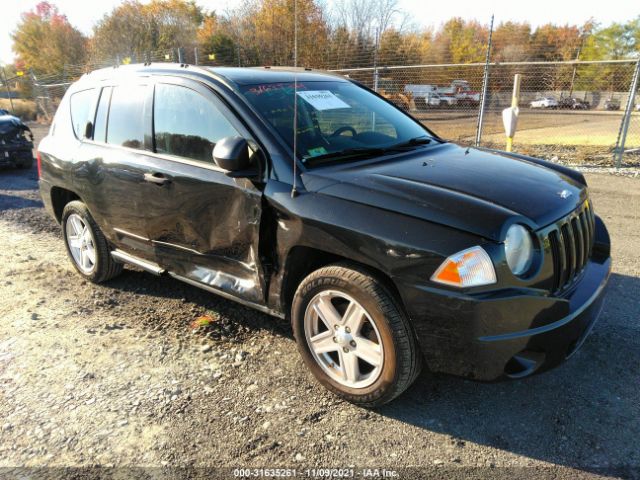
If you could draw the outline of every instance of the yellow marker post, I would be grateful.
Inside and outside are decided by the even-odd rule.
[[[516,130],[519,111],[518,107],[520,90],[521,76],[520,74],[515,74],[514,79],[513,95],[512,96],[511,107],[503,110],[502,114],[505,131],[507,137],[506,150],[508,152],[512,152],[513,140]]]

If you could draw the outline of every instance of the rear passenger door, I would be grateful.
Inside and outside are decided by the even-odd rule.
[[[205,285],[214,289],[252,302],[263,303],[263,277],[258,255],[258,246],[261,211],[261,191],[249,179],[229,177],[213,163],[212,151],[216,143],[223,138],[230,136],[241,136],[250,140],[250,134],[212,90],[196,81],[180,78],[159,77],[154,84],[153,124],[153,163],[145,173],[159,179],[152,192],[144,198],[147,234],[154,247],[157,262],[176,276],[189,282]]]
[[[148,79],[135,77],[119,83],[102,87],[93,119],[93,138],[83,141],[81,157],[76,174],[83,189],[81,196],[86,199],[92,214],[108,238],[119,247],[139,257],[150,260],[154,258],[153,247],[146,235],[147,211],[146,198],[155,192],[156,185],[146,181],[145,174],[151,167],[153,160],[146,155],[151,149],[152,86]]]

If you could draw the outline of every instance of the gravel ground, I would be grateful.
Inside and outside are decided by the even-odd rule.
[[[0,171],[0,467],[132,466],[145,467],[392,467],[430,467],[433,474],[447,477],[490,476],[551,478],[640,477],[640,325],[640,259],[635,249],[640,241],[640,179],[588,174],[596,210],[608,224],[613,242],[614,270],[603,315],[580,351],[569,362],[550,372],[521,381],[482,384],[425,372],[404,396],[375,412],[358,408],[335,398],[316,383],[299,358],[288,324],[176,281],[129,269],[120,277],[100,287],[81,280],[67,259],[58,226],[44,213],[36,188],[36,171]],[[193,321],[202,314],[210,314],[214,321],[204,328],[193,329]]]

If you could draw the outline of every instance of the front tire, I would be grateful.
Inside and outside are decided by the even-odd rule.
[[[375,277],[365,270],[348,264],[336,264],[319,269],[305,278],[297,289],[292,306],[292,321],[294,334],[300,352],[306,364],[315,376],[326,388],[350,402],[367,407],[376,407],[393,400],[410,386],[420,372],[422,357],[407,317],[392,293]]]
[[[82,276],[94,283],[102,283],[119,275],[122,271],[123,265],[114,261],[110,254],[108,242],[90,214],[85,204],[80,201],[72,201],[67,204],[63,211],[61,225],[62,223],[63,236],[69,258],[76,269]]]

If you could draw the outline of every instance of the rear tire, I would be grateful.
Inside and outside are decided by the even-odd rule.
[[[123,265],[117,262],[111,257],[108,243],[105,237],[95,222],[85,204],[80,201],[72,201],[67,204],[63,211],[61,224],[67,253],[76,270],[85,278],[94,283],[102,283],[115,277],[123,271]]]
[[[421,369],[422,357],[408,319],[396,298],[376,277],[360,267],[347,264],[336,264],[319,269],[305,278],[296,291],[291,310],[293,330],[299,351],[308,367],[321,384],[334,393],[350,402],[367,407],[376,407],[389,402],[405,391],[417,377]]]

